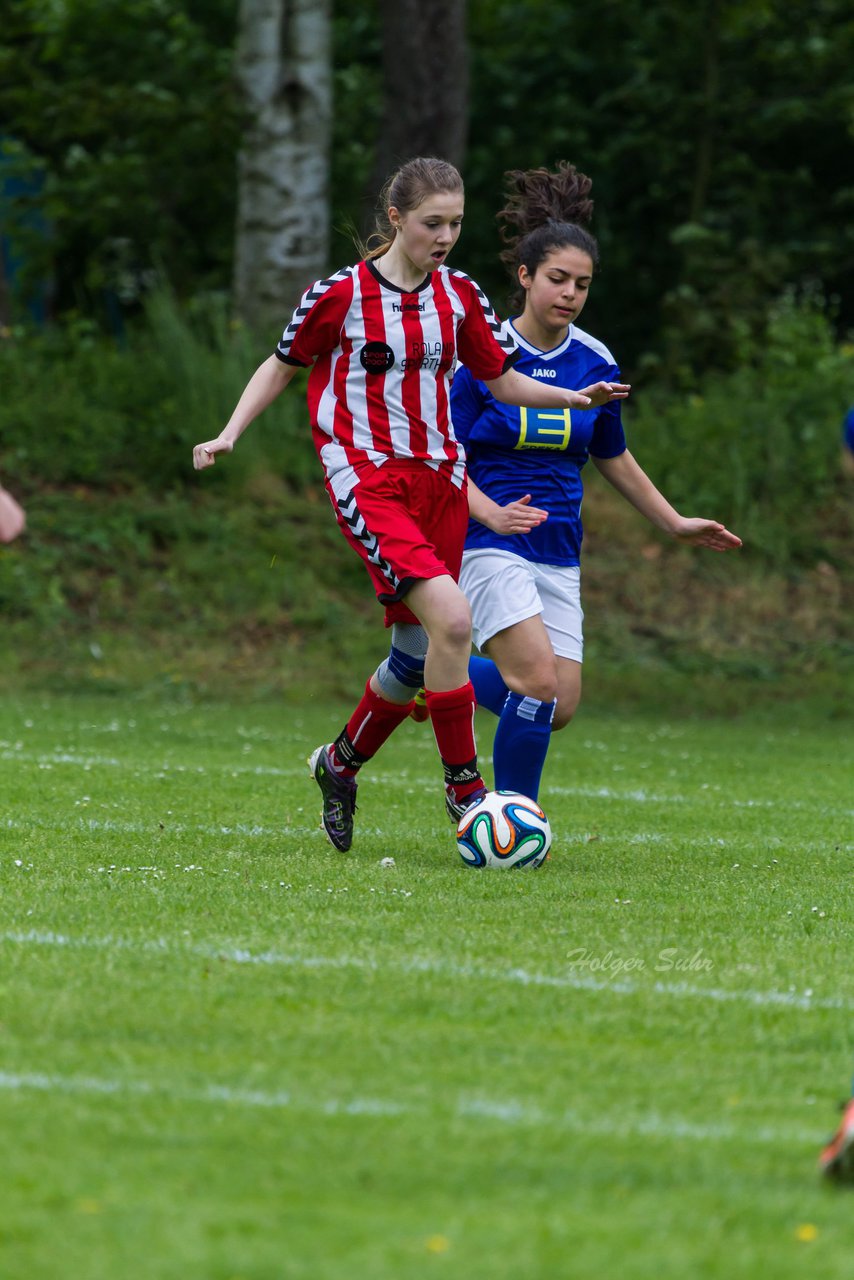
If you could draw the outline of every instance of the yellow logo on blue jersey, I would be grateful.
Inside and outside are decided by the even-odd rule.
[[[571,412],[569,408],[561,410],[543,410],[521,407],[519,411],[520,419],[519,437],[514,449],[537,448],[560,450],[568,448],[571,435]]]

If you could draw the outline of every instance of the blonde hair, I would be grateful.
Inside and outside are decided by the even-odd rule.
[[[388,209],[393,207],[403,214],[413,211],[430,195],[442,193],[463,193],[464,187],[460,173],[452,163],[433,157],[418,157],[409,161],[391,175],[384,185],[378,199],[374,231],[365,242],[357,242],[361,256],[367,259],[374,259],[386,253],[393,243],[396,234],[388,216]]]

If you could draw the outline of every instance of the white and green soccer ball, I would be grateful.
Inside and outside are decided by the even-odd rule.
[[[499,790],[489,792],[466,810],[459,822],[457,830],[457,846],[464,863],[473,867],[535,868],[541,865],[549,851],[552,840],[550,824],[543,810],[536,801],[515,791]]]

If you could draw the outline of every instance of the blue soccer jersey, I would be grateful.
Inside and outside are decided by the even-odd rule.
[[[566,566],[579,565],[582,536],[581,505],[583,494],[581,471],[589,456],[611,459],[626,450],[619,400],[593,410],[530,409],[502,404],[462,366],[454,376],[451,392],[451,411],[455,434],[464,443],[469,473],[479,488],[502,507],[530,492],[532,505],[548,510],[548,519],[526,535],[502,536],[470,519],[465,549],[500,548],[538,563]],[[514,368],[549,385],[578,390],[599,380],[621,381],[620,372],[606,346],[572,325],[563,344],[545,353],[527,342],[511,324],[521,354]]]

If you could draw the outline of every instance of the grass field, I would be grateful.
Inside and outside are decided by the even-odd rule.
[[[353,853],[338,856],[323,839],[304,756],[341,726],[343,706],[285,710],[271,702],[225,705],[26,694],[0,707],[0,956],[0,1102],[3,1142],[0,1272],[4,1280],[374,1280],[543,1278],[848,1277],[852,1268],[851,1193],[822,1186],[814,1166],[854,1067],[851,726],[777,712],[728,720],[582,714],[572,729],[556,737],[542,797],[556,834],[551,861],[539,872],[474,872],[461,865],[442,808],[439,770],[429,730],[407,723],[364,776]],[[486,755],[492,726],[485,717],[479,732]]]

